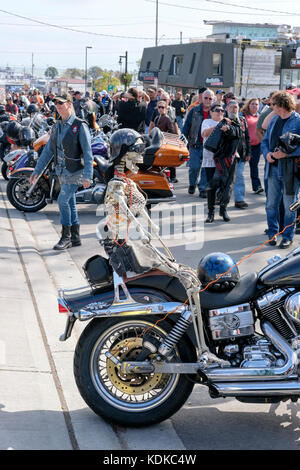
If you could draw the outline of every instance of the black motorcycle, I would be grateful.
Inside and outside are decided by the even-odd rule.
[[[91,320],[82,333],[76,347],[74,359],[74,373],[78,389],[88,406],[97,414],[111,422],[126,426],[146,426],[165,420],[181,408],[191,393],[195,383],[202,384],[208,387],[211,398],[232,397],[247,403],[276,403],[289,399],[296,402],[300,396],[300,247],[283,257],[273,257],[262,271],[246,273],[231,290],[219,291],[203,290],[200,295],[202,316],[206,341],[211,352],[220,359],[220,364],[207,365],[203,360],[199,348],[199,325],[196,314],[190,310],[186,292],[179,280],[159,272],[151,272],[126,281],[113,272],[107,259],[96,255],[87,261],[84,268],[89,285],[75,290],[59,290],[59,311],[68,314],[65,332],[60,338],[62,342],[70,337],[76,320],[83,321]],[[295,211],[300,205],[300,198],[290,209]],[[228,365],[224,366],[221,361],[227,361]]]

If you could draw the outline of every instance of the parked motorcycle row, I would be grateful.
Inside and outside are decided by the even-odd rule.
[[[259,272],[252,272],[236,277],[234,284],[229,279],[236,266],[225,263],[226,257],[223,253],[209,255],[199,263],[198,276],[203,285],[200,295],[202,322],[189,306],[185,289],[178,279],[157,271],[126,279],[120,278],[112,269],[107,259],[99,255],[88,259],[84,267],[88,285],[76,289],[59,291],[59,312],[67,314],[66,328],[60,339],[65,342],[71,335],[76,320],[89,322],[79,338],[74,355],[74,373],[78,389],[88,406],[96,413],[110,422],[125,426],[147,426],[167,419],[182,407],[191,393],[195,384],[206,385],[212,399],[229,396],[246,403],[276,403],[287,400],[297,401],[300,396],[300,248],[296,248],[284,257],[277,256],[269,260],[268,265]],[[56,199],[60,189],[52,161],[44,168],[35,185],[30,186],[29,179],[38,158],[49,137],[51,123],[44,117],[33,116],[18,134],[20,147],[3,156],[9,168],[7,191],[8,200],[18,210],[35,212]],[[148,196],[148,205],[174,200],[174,194],[165,172],[165,168],[178,167],[189,158],[187,146],[178,136],[163,133],[156,128],[145,138],[147,143],[139,173],[127,173]],[[94,160],[93,186],[85,190],[80,188],[75,196],[78,203],[102,204],[110,169],[109,154],[109,137],[118,128],[113,116],[103,116],[99,122],[99,132],[91,137]],[[214,279],[209,280],[213,287],[224,274],[228,275],[228,288],[218,290],[204,283],[203,270],[204,262],[215,264]],[[199,329],[203,322],[206,342],[210,351],[221,360],[213,364],[203,361],[199,345]],[[300,207],[300,199],[289,209],[296,210]],[[9,130],[2,127],[4,135],[11,139]]]
[[[7,186],[7,196],[10,202],[16,209],[26,212],[35,212],[40,210],[50,203],[56,200],[60,191],[60,186],[58,178],[55,174],[53,160],[46,166],[35,184],[31,187],[29,180],[36,164],[37,160],[49,138],[52,125],[56,122],[51,118],[47,118],[38,112],[33,118],[26,118],[20,123],[15,121],[2,123],[2,138],[4,149],[2,159],[2,174],[4,178],[9,180]],[[185,141],[178,136],[164,133],[155,128],[150,135],[144,137],[147,141],[147,146],[144,156],[144,162],[141,166],[138,174],[127,173],[148,196],[148,207],[163,201],[166,202],[175,200],[173,187],[169,181],[167,168],[180,166],[188,160],[189,154]],[[98,122],[99,129],[91,131],[91,143],[94,160],[93,184],[87,189],[79,188],[76,194],[76,203],[103,204],[106,186],[106,179],[110,169],[109,154],[109,140],[113,132],[119,128],[115,116],[103,115]],[[10,151],[10,144],[14,144],[14,149]]]

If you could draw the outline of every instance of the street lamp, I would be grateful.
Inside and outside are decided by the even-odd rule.
[[[85,49],[85,94],[87,90],[87,49],[92,49],[92,46],[86,46]]]

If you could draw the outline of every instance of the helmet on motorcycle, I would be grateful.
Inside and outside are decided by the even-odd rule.
[[[22,127],[20,123],[16,121],[10,121],[6,129],[7,136],[15,142],[19,140],[20,131]]]
[[[110,161],[115,161],[120,160],[128,151],[140,153],[145,149],[145,144],[137,143],[138,139],[142,140],[141,139],[141,135],[136,131],[128,128],[124,128],[114,132],[110,140]]]
[[[28,114],[32,114],[40,112],[39,111],[39,109],[37,105],[33,103],[31,103],[27,108],[27,110],[26,110]]]
[[[234,260],[227,254],[219,252],[215,252],[205,256],[201,259],[197,269],[197,275],[204,288],[213,281],[217,281],[209,285],[208,290],[217,291],[227,291],[232,289],[239,282],[240,276],[238,268]]]
[[[23,126],[21,129],[19,135],[21,146],[27,146],[32,144],[35,139],[35,134],[32,128]]]

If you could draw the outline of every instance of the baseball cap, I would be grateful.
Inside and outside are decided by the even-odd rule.
[[[220,89],[219,88],[216,92],[216,94],[224,94],[225,96],[225,94],[224,90]]]
[[[288,83],[286,86],[286,89],[295,88],[296,88],[296,84],[295,84],[291,82],[292,83]]]
[[[71,95],[68,93],[63,93],[59,95],[55,95],[53,99],[54,103],[55,101],[68,102],[66,101],[71,102],[73,101]]]
[[[225,99],[230,98],[232,98],[234,100],[236,98],[233,92],[229,92],[225,94],[224,97]]]

